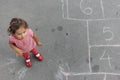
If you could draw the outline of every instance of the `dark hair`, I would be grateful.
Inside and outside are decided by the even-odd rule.
[[[8,33],[11,34],[15,34],[17,29],[19,29],[21,26],[25,26],[23,27],[28,28],[28,25],[26,21],[20,18],[12,18],[10,22],[10,25],[8,29]]]

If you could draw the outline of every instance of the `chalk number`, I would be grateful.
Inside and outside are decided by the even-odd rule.
[[[111,33],[111,36],[107,38],[104,39],[107,41],[109,41],[113,39],[114,35],[110,28],[111,27],[103,27],[103,34],[109,33],[110,35]]]

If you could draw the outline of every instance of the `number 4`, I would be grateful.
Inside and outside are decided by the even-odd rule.
[[[100,60],[108,60],[109,66],[111,68],[112,68],[110,59],[112,59],[109,55],[107,51],[106,53],[106,49],[103,54],[100,58]],[[106,58],[106,56],[107,56],[107,57]]]

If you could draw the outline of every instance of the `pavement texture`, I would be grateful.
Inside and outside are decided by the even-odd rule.
[[[120,80],[120,26],[120,0],[0,0],[0,80]],[[10,20],[14,17],[22,18],[28,22],[30,28],[37,34],[43,45],[44,46],[38,47],[38,49],[44,57],[44,60],[40,62],[32,55],[30,54],[32,60],[33,66],[29,68],[25,66],[23,57],[16,57],[15,52],[9,47],[8,42],[8,35],[7,30]]]

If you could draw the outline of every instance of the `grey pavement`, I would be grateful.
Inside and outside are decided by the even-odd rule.
[[[120,24],[120,0],[0,0],[0,80],[120,80]],[[17,17],[25,19],[28,23],[30,28],[36,33],[43,44],[41,47],[37,47],[40,51],[43,56],[44,56],[44,60],[41,62],[38,61],[31,55],[33,66],[28,69],[24,64],[24,59],[21,57],[16,57],[15,52],[9,47],[8,42],[8,37],[7,30],[10,21],[13,17]]]

